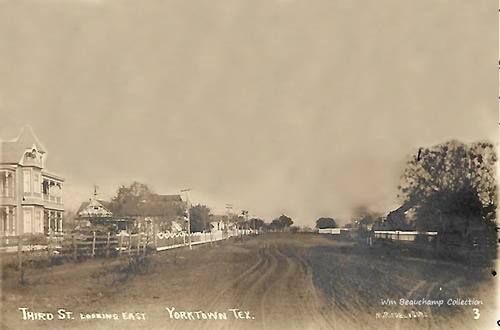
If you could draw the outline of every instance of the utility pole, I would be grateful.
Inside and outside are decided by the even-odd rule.
[[[191,230],[190,227],[190,207],[188,193],[192,190],[189,188],[187,189],[183,189],[182,188],[181,193],[184,192],[186,193],[186,200],[187,216],[187,220],[188,226],[187,224],[188,230],[188,239],[189,249],[192,250]]]
[[[242,214],[245,218],[245,225],[244,228],[245,226],[248,231],[248,211],[246,210],[242,210]],[[241,236],[243,240],[243,233],[242,231],[242,236]]]
[[[229,237],[229,222],[230,210],[234,209],[232,204],[226,204],[227,213],[226,226],[227,235],[226,239],[230,238]]]

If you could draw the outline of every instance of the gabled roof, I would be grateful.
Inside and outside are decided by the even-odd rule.
[[[155,195],[155,198],[157,202],[182,202],[182,199],[180,195]]]
[[[77,214],[81,212],[84,209],[90,205],[91,201],[90,200],[86,202],[82,202],[77,212],[76,212]],[[98,202],[109,210],[109,206],[110,202],[105,201],[101,200],[98,200]]]
[[[78,217],[112,217],[112,212],[104,205],[106,204],[110,204],[103,201],[93,200],[94,201],[87,202],[83,202],[77,212]]]
[[[25,126],[16,140],[14,141],[0,142],[0,161],[3,163],[13,163],[17,164],[22,158],[26,150],[30,148],[35,145],[37,150],[41,153],[45,153],[44,148],[36,138],[30,126]]]
[[[146,200],[142,204],[135,200],[127,203],[125,201],[120,204],[115,203],[111,203],[109,209],[117,215],[124,216],[155,216],[153,217],[169,216],[174,217],[182,213],[185,207],[185,201],[184,203],[179,195],[161,195],[153,194]]]

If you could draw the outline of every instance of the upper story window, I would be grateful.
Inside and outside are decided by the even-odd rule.
[[[27,170],[23,171],[23,176],[24,188],[24,192],[31,192],[31,171]]]
[[[40,174],[36,173],[34,173],[33,176],[34,192],[36,193],[40,193],[41,189],[40,178]]]
[[[8,171],[0,171],[0,196],[9,197],[15,196],[14,195],[14,177],[12,172]]]

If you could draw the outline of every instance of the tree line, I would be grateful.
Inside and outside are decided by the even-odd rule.
[[[105,203],[105,207],[113,213],[113,218],[133,219],[137,224],[146,219],[153,221],[162,230],[172,230],[175,226],[180,230],[187,230],[188,217],[191,232],[210,232],[221,223],[224,230],[227,226],[232,229],[255,229],[261,231],[296,231],[300,228],[293,226],[293,221],[290,217],[283,214],[269,222],[259,218],[254,218],[248,219],[246,211],[244,211],[240,214],[221,215],[213,214],[211,208],[206,205],[200,204],[188,206],[186,202],[181,199],[180,195],[161,195],[155,192],[151,187],[144,183],[134,182],[129,185],[123,185],[118,188],[116,194],[109,203]],[[106,230],[113,230],[111,227]]]
[[[384,216],[381,212],[372,212],[364,206],[355,210],[353,220],[349,226],[365,229],[370,228],[376,230],[398,230],[437,231],[442,237],[451,235],[465,240],[480,237],[496,237],[496,217],[497,201],[496,166],[497,158],[494,145],[486,142],[464,143],[454,140],[430,147],[421,147],[408,161],[401,178],[398,197],[401,203],[400,207]],[[321,218],[316,221],[316,228],[333,228],[337,225],[332,218]]]

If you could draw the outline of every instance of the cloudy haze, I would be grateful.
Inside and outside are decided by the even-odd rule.
[[[66,178],[64,197],[67,208],[73,210],[92,195],[94,182],[100,187],[100,198],[111,198],[119,186],[137,180],[148,184],[160,193],[178,194],[181,188],[192,188],[191,199],[222,213],[227,202],[269,221],[284,212],[301,225],[312,225],[320,215],[348,219],[354,206],[363,205],[384,213],[398,206],[397,187],[406,159],[421,146],[430,146],[455,137],[466,142],[481,140],[497,141],[497,64],[498,20],[495,4],[464,2],[458,7],[455,1],[273,1],[269,0],[175,1],[46,1],[0,1],[0,139],[14,139],[27,123],[48,151],[47,169]]]

